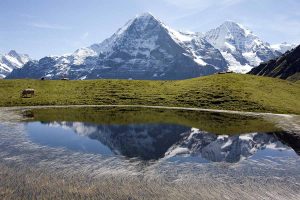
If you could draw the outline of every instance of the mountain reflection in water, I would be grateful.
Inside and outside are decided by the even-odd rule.
[[[209,132],[186,126],[174,124],[154,123],[117,125],[117,124],[98,124],[79,122],[62,122],[54,121],[52,122],[31,122],[27,123],[27,130],[28,136],[32,142],[39,144],[57,148],[58,147],[66,148],[70,150],[88,153],[93,153],[110,156],[118,155],[130,158],[138,158],[144,160],[156,160],[160,159],[177,160],[183,160],[187,158],[196,158],[200,162],[228,162],[235,163],[247,158],[252,159],[259,159],[267,157],[294,156],[299,150],[299,141],[284,132],[280,131],[266,133],[260,132],[256,132],[243,134],[225,135],[219,135]]]

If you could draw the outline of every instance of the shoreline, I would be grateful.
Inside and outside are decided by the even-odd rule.
[[[206,112],[226,113],[235,114],[250,115],[254,116],[261,115],[270,115],[287,117],[298,116],[300,117],[300,115],[296,114],[285,114],[281,113],[261,112],[240,111],[234,110],[229,110],[201,108],[191,107],[171,106],[163,106],[143,105],[124,105],[120,104],[104,105],[94,105],[90,104],[82,105],[73,105],[69,104],[71,105],[46,105],[26,106],[8,106],[0,107],[0,109],[24,109],[45,108],[74,108],[95,107],[100,107],[98,108],[104,107],[102,108],[109,107],[117,107],[138,108],[147,108],[160,109],[181,110],[201,111]]]
[[[14,111],[36,109],[62,108],[119,108],[143,108],[158,109],[179,110],[192,111],[207,112],[222,113],[242,115],[246,116],[263,117],[264,119],[276,124],[280,128],[288,132],[295,134],[300,135],[300,115],[292,114],[284,114],[268,113],[254,112],[236,111],[230,110],[208,109],[202,108],[182,107],[178,107],[158,106],[136,105],[50,105],[48,106],[24,106],[4,107],[0,107],[0,112],[1,110],[10,111]]]

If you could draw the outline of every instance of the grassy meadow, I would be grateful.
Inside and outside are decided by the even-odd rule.
[[[4,107],[17,106],[56,105],[109,105],[107,104],[121,105],[130,104],[130,105],[173,106],[180,106],[230,110],[287,113],[300,114],[300,84],[274,78],[262,77],[250,75],[232,74],[220,74],[185,80],[175,81],[149,81],[127,80],[78,80],[74,81],[52,80],[44,80],[46,81],[25,79],[21,80],[0,80],[0,106]],[[31,88],[35,89],[35,96],[31,98],[21,98],[21,91],[27,88]]]

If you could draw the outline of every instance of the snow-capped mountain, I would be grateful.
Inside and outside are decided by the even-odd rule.
[[[97,47],[100,52],[98,64],[87,78],[115,78],[116,76],[119,78],[148,79],[179,79],[195,77],[212,73],[220,69],[225,69],[227,65],[220,52],[213,47],[208,42],[194,34],[187,34],[178,32],[170,28],[154,17],[150,14],[146,13],[135,18],[127,23],[124,27],[120,29],[110,38]]]
[[[216,48],[221,51],[222,54],[227,61],[229,65],[229,70],[242,73],[245,73],[249,71],[254,67],[259,65],[261,63],[267,61],[276,57],[282,53],[274,50],[268,43],[264,42],[255,35],[248,29],[237,23],[231,21],[227,21],[215,29],[210,30],[205,34],[205,38]]]
[[[29,61],[30,59],[28,55],[24,54],[20,54],[15,51],[16,50],[11,50],[10,52],[4,55],[0,55],[0,78],[4,78],[14,70],[12,69],[17,69],[23,67],[23,65]]]
[[[6,78],[36,78],[47,77],[50,79],[59,79],[65,77],[72,79],[98,79],[102,78],[123,79],[173,80],[191,78],[228,70],[241,73],[245,73],[261,63],[269,60],[281,55],[287,47],[281,46],[276,49],[260,39],[249,30],[236,23],[228,21],[217,28],[209,31],[205,34],[177,31],[169,27],[149,13],[145,13],[136,17],[128,22],[109,38],[100,43],[94,44],[88,47],[79,49],[73,53],[60,56],[51,56],[45,57],[37,61],[28,62],[22,69],[16,69]]]
[[[62,56],[46,57],[38,61],[28,63],[23,69],[14,71],[8,78],[20,78],[27,77],[38,78],[45,76],[56,79],[66,76],[72,79],[116,78],[127,79],[182,79],[196,77],[210,74],[227,69],[227,63],[220,52],[198,34],[194,33],[184,33],[176,31],[167,26],[149,13],[145,13],[131,20],[123,27],[110,37],[101,43],[92,45],[86,48],[78,50],[72,54]]]
[[[283,43],[271,45],[272,49],[275,51],[281,52],[283,54],[286,52],[291,50],[297,47],[297,45],[295,44],[289,44],[286,42]]]

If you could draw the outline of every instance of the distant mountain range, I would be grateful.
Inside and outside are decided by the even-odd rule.
[[[0,55],[0,79],[5,77],[9,74],[15,69],[18,69],[23,67],[23,65],[29,61],[30,61],[30,59],[28,55],[24,54],[20,54],[13,50],[10,51],[10,52],[4,55]]]
[[[295,44],[289,44],[285,42],[284,43],[271,45],[272,49],[280,52],[283,54],[288,51],[293,49],[297,47],[297,45]]]
[[[253,68],[249,73],[250,74],[273,77],[284,79],[292,80],[293,81],[300,80],[300,44],[299,46],[290,51],[288,51],[284,54],[281,56],[277,58],[261,64],[257,67]]]
[[[292,45],[284,44],[272,46],[260,39],[249,30],[234,22],[228,21],[215,29],[209,31],[205,34],[189,32],[179,32],[169,27],[149,13],[145,13],[136,17],[128,22],[114,34],[109,38],[98,44],[94,44],[88,47],[76,50],[74,53],[61,56],[51,56],[45,57],[37,61],[31,61],[25,64],[23,68],[14,69],[12,73],[2,74],[8,78],[38,78],[45,77],[51,79],[59,79],[65,77],[72,79],[98,79],[102,78],[135,79],[160,80],[171,80],[191,78],[228,70],[241,73],[245,73],[261,63],[280,56],[284,51],[292,48]]]

